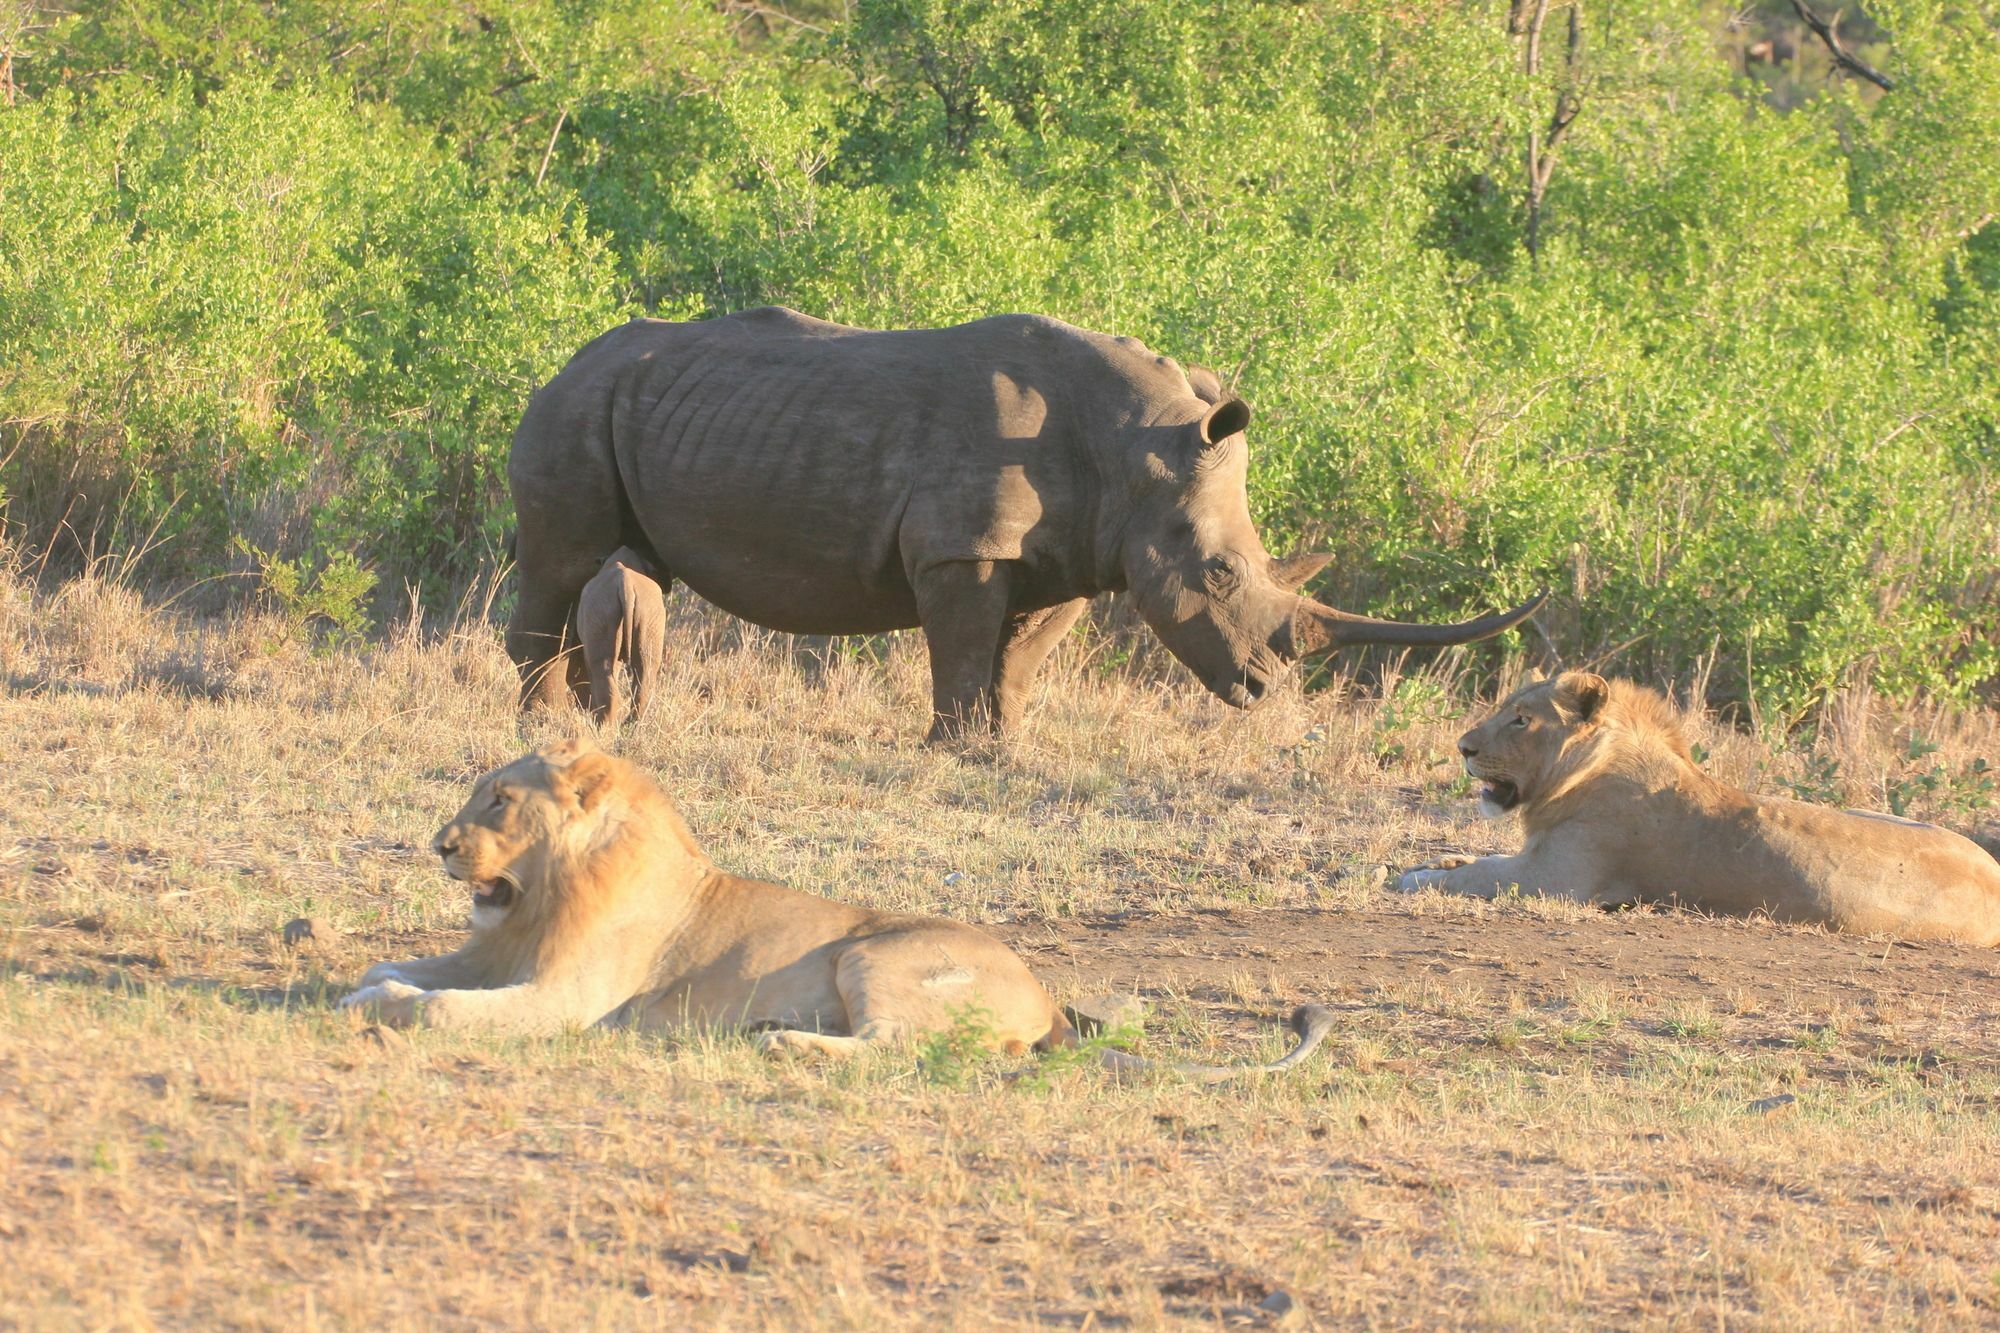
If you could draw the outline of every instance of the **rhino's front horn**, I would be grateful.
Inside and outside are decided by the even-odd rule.
[[[1546,588],[1525,603],[1511,610],[1456,624],[1420,625],[1359,616],[1301,597],[1291,623],[1292,656],[1303,656],[1344,646],[1375,644],[1415,646],[1448,646],[1481,640],[1509,630],[1528,618],[1543,604],[1548,594]]]

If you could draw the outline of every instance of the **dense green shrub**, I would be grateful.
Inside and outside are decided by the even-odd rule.
[[[1991,7],[1881,0],[1844,25],[1897,84],[1890,93],[1831,78],[1811,37],[1768,101],[1723,5],[1585,3],[1572,60],[1564,6],[1552,6],[1536,74],[1501,5],[1111,0],[859,0],[852,5],[626,7],[595,0],[374,4],[130,1],[85,9],[33,38],[23,94],[0,123],[0,444],[15,516],[45,540],[81,484],[139,531],[164,518],[186,568],[224,559],[236,534],[274,552],[351,550],[394,577],[463,578],[507,521],[498,465],[527,390],[590,335],[632,309],[689,318],[772,300],[861,325],[924,325],[1023,308],[1122,333],[1219,370],[1255,405],[1253,500],[1276,543],[1324,541],[1342,556],[1328,587],[1350,603],[1435,616],[1554,582],[1563,596],[1544,623],[1566,654],[1661,678],[1691,677],[1785,719],[1843,680],[1962,694],[1995,677],[2000,368],[2000,44]],[[1554,158],[1535,255],[1526,250],[1524,143],[1567,95],[1581,108]]]
[[[126,537],[155,530],[192,566],[228,555],[233,535],[274,547],[357,547],[375,560],[416,570],[450,558],[468,537],[497,537],[505,522],[496,466],[527,390],[620,312],[610,258],[572,198],[505,207],[398,118],[306,86],[279,88],[246,77],[197,100],[188,84],[119,83],[82,102],[59,90],[0,114],[0,219],[9,261],[0,271],[0,413],[11,422],[15,516],[45,527],[85,506],[124,520]]]

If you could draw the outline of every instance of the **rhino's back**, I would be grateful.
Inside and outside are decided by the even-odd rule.
[[[910,575],[920,556],[906,539],[915,505],[927,545],[940,558],[1011,558],[1019,552],[1019,488],[1035,491],[1037,521],[1062,521],[1078,462],[1070,422],[1057,411],[1090,392],[1091,335],[1037,316],[1001,316],[941,330],[857,330],[775,307],[692,323],[636,320],[585,348],[565,372],[571,393],[610,402],[609,431],[620,484],[645,537],[675,575],[708,600],[760,624],[801,632],[864,632],[913,625],[917,616]]]

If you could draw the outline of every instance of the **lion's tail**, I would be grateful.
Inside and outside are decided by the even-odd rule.
[[[1318,1005],[1306,1004],[1294,1009],[1288,1023],[1298,1039],[1293,1048],[1280,1059],[1266,1063],[1251,1063],[1220,1066],[1152,1060],[1114,1049],[1105,1049],[1099,1053],[1103,1067],[1121,1076],[1157,1070],[1173,1071],[1207,1084],[1222,1083],[1239,1077],[1288,1071],[1308,1058],[1324,1040],[1333,1027],[1332,1011]]]
[[[1079,1036],[1072,1024],[1061,1009],[1052,1005],[1050,1018],[1051,1028],[1045,1036],[1033,1043],[1033,1050],[1043,1053],[1072,1048],[1079,1044]]]

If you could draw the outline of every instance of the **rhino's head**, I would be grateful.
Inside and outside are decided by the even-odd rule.
[[[1138,430],[1139,447],[1129,452],[1126,520],[1121,551],[1124,577],[1141,614],[1166,646],[1218,697],[1238,707],[1252,707],[1266,695],[1298,657],[1350,644],[1450,645],[1491,637],[1525,620],[1541,604],[1542,596],[1509,611],[1456,625],[1412,625],[1351,615],[1299,595],[1298,589],[1332,558],[1315,553],[1275,559],[1265,551],[1249,516],[1246,491],[1248,406],[1225,393],[1199,394],[1200,418],[1184,425],[1155,424]]]

